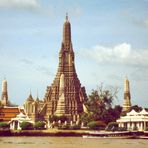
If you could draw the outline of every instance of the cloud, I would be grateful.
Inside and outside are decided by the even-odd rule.
[[[146,28],[148,28],[148,14],[142,15],[140,17],[133,15],[134,14],[129,11],[125,11],[121,13],[123,14],[122,15],[125,17],[127,17],[125,18],[129,20],[127,21],[129,21],[133,24],[139,27]]]
[[[130,74],[130,76],[133,80],[138,81],[142,81],[147,82],[148,80],[147,73],[148,75],[148,69],[140,67],[137,67],[137,68],[133,70]]]
[[[40,8],[40,4],[39,4],[38,0],[0,0],[0,7],[3,8],[21,8],[32,9],[36,9]]]
[[[148,28],[148,16],[144,17],[143,19],[139,20],[136,21],[136,23],[140,26],[147,28]]]
[[[53,75],[53,73],[49,71],[49,67],[41,66],[43,65],[38,65],[36,68],[36,70],[44,73],[44,74],[50,76],[48,75]]]
[[[36,62],[33,62],[32,60],[25,58],[23,58],[19,60],[21,63],[27,65],[25,66],[30,66],[31,68],[37,70],[35,71],[41,72],[46,75],[53,75],[53,73],[49,71],[49,67],[47,67],[43,65],[40,64],[39,66]]]
[[[81,49],[78,51],[80,56],[87,57],[85,58],[91,59],[99,63],[107,63],[109,64],[114,63],[119,64],[123,64],[131,66],[137,66],[148,67],[148,50],[140,49],[133,49],[131,45],[127,43],[124,43],[116,45],[113,47],[109,47],[98,45],[95,46],[90,48],[91,49]]]
[[[32,61],[24,58],[19,60],[21,61],[19,62],[21,62],[28,65],[32,65],[34,63]]]

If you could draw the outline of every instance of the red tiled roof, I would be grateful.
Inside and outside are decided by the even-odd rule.
[[[0,111],[0,122],[8,122],[12,119],[10,118],[14,118],[20,113],[18,108],[11,107],[13,108],[10,107],[8,108],[1,108]]]

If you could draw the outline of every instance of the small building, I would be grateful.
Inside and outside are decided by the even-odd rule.
[[[42,117],[44,114],[44,109],[43,111],[44,103],[42,100],[39,100],[38,95],[36,99],[33,98],[31,92],[28,98],[27,98],[24,104],[24,110],[26,115],[33,121],[34,121],[34,122],[39,120],[43,120]]]
[[[20,124],[23,122],[29,122],[33,124],[35,123],[32,121],[31,120],[29,117],[21,112],[20,111],[20,115],[19,113],[16,118],[12,118],[10,122],[9,121],[10,125],[10,129],[13,130],[21,130]]]
[[[143,131],[147,128],[145,127],[148,127],[148,113],[144,108],[141,112],[137,112],[134,110],[133,110],[130,112],[126,114],[126,116],[119,117],[121,118],[116,121],[119,125],[119,127],[123,127],[127,129],[127,130],[131,130],[131,131],[135,130],[139,131]]]

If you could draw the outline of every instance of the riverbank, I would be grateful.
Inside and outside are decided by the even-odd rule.
[[[65,130],[53,129],[50,129],[46,130],[0,130],[0,137],[9,136],[43,136],[60,137],[79,137],[86,136],[90,135],[88,136],[106,137],[121,137],[121,138],[125,136],[132,136],[136,138],[145,137],[143,138],[148,139],[148,132],[131,132],[121,133],[123,134],[116,132],[95,132],[87,130]]]
[[[47,130],[1,130],[0,132],[0,136],[66,136],[81,137],[83,135],[89,134],[88,133],[88,132],[84,130],[63,130],[53,129],[49,129]]]

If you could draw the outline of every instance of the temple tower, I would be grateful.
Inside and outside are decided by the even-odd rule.
[[[63,39],[61,44],[61,48],[59,54],[59,64],[57,73],[55,78],[51,86],[48,86],[45,95],[44,99],[46,103],[46,117],[44,118],[48,119],[49,115],[60,115],[61,113],[66,115],[70,120],[74,120],[74,121],[78,120],[79,116],[83,111],[83,103],[86,98],[85,88],[80,86],[81,85],[76,73],[74,59],[74,53],[71,38],[71,25],[68,18],[68,15],[66,15],[66,19],[64,24],[63,27]]]
[[[123,112],[129,112],[131,107],[131,101],[130,88],[129,81],[127,77],[126,76],[124,83],[124,97],[123,108]]]
[[[7,86],[7,82],[5,78],[2,82],[2,94],[1,99],[2,105],[6,106],[10,105],[8,103],[8,95]]]

